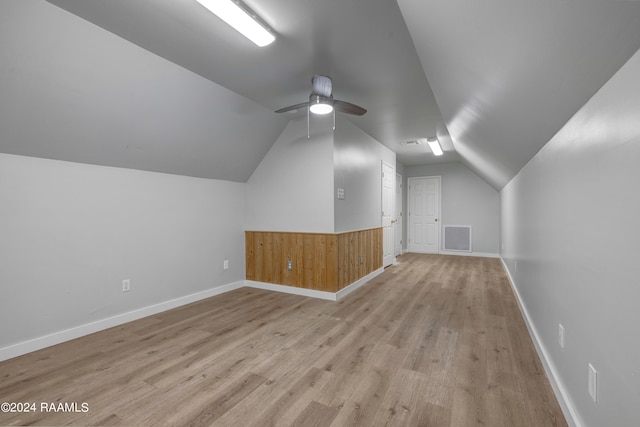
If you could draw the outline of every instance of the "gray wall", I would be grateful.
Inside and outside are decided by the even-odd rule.
[[[244,280],[244,237],[245,184],[10,155],[0,153],[0,326],[0,348],[99,321],[187,295]],[[131,292],[121,293],[121,280],[132,279]],[[231,263],[228,270],[222,269],[225,258]]]
[[[229,181],[246,181],[287,122],[261,106],[44,1],[43,0],[0,1],[0,153],[0,172],[0,325],[0,358],[29,343],[31,339],[47,344],[121,320],[126,321],[150,309],[210,293],[244,279],[245,185]],[[221,181],[141,171],[135,169],[225,179]],[[121,293],[121,280],[132,279],[132,292]],[[10,154],[70,160],[78,163],[14,156]],[[132,170],[104,167],[119,162]],[[230,262],[229,270],[221,269],[225,258]]]
[[[336,116],[336,130],[332,131],[332,116],[311,116],[311,138],[307,139],[307,120],[305,116],[292,119],[247,182],[247,229],[256,230],[330,233],[377,227],[381,225],[381,164],[383,160],[395,167],[395,154],[351,123],[340,116]],[[345,200],[337,200],[337,188],[345,189]]]
[[[502,256],[514,281],[537,341],[569,406],[586,426],[637,426],[640,422],[640,311],[637,306],[640,299],[640,234],[637,224],[640,213],[640,104],[640,53],[636,55],[594,96],[501,192],[502,240]],[[587,391],[587,366],[589,362],[598,370],[598,401],[594,404]],[[565,327],[566,347],[561,349],[558,342],[558,323]]]
[[[333,144],[332,125],[328,117],[312,117],[312,129],[311,138],[307,139],[307,123],[306,116],[291,120],[247,182],[247,230],[333,233],[334,229],[333,168]]]
[[[387,148],[342,117],[337,116],[336,129],[334,135],[334,175],[335,231],[339,232],[378,227],[381,226],[382,197],[381,186],[381,173],[383,161],[395,168],[395,154]],[[337,188],[345,189],[345,199],[337,200]]]
[[[405,209],[407,213],[407,182],[409,177],[436,176],[441,176],[441,216],[440,221],[442,225],[472,225],[472,248],[474,253],[495,256],[499,253],[500,209],[498,192],[463,164],[457,162],[453,163],[436,164],[420,166],[406,166],[403,178],[405,182],[404,189]]]

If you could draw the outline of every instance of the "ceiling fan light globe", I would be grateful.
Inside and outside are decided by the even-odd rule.
[[[309,99],[309,109],[311,113],[321,115],[330,114],[333,110],[333,101],[332,97],[327,97],[320,95],[312,93]]]
[[[330,114],[333,110],[333,106],[329,104],[317,103],[319,104],[313,104],[309,106],[311,113],[321,115]]]

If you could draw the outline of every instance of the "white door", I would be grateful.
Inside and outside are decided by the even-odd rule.
[[[383,239],[383,267],[387,267],[393,263],[394,256],[393,251],[394,246],[393,229],[393,225],[394,205],[393,201],[394,191],[393,182],[395,174],[394,173],[394,168],[389,164],[382,162],[382,217]]]
[[[396,174],[396,179],[395,186],[396,190],[395,195],[395,213],[394,236],[395,244],[394,255],[397,256],[402,254],[402,242],[403,236],[402,232],[403,224],[403,211],[402,206],[403,202],[402,187],[402,177],[400,174]]]
[[[439,253],[440,233],[439,217],[440,215],[440,177],[408,178],[408,200],[409,204],[408,209],[408,250],[412,252],[435,253]]]

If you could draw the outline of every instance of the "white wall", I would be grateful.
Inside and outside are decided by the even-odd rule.
[[[26,341],[106,319],[166,301],[244,280],[244,236],[245,184],[10,155],[0,154],[0,326],[0,349]],[[121,280],[132,279],[131,292],[121,293]],[[225,258],[231,262],[228,270],[222,269]]]
[[[406,166],[404,180],[406,184],[408,177],[435,176],[441,176],[441,216],[440,221],[442,225],[472,225],[472,249],[474,253],[495,256],[499,253],[500,212],[499,193],[482,179],[463,164],[457,162],[453,163],[435,164],[419,166]],[[407,185],[405,185],[405,201],[407,197]]]
[[[333,164],[333,143],[332,126],[329,117],[312,116],[311,138],[307,139],[307,122],[305,116],[291,120],[247,182],[247,230],[254,230],[334,233]]]
[[[585,105],[517,176],[501,191],[502,255],[518,291],[540,347],[568,404],[586,426],[637,426],[640,422],[640,308],[640,234],[638,226],[640,209],[640,53],[636,55]],[[598,401],[594,404],[587,391],[587,363],[592,363],[598,371]],[[558,323],[565,327],[566,347],[562,350],[558,343]]]
[[[333,195],[335,202],[335,231],[339,232],[378,227],[381,226],[382,197],[381,180],[382,160],[395,168],[396,162],[394,153],[338,114],[336,118],[336,129],[334,135],[334,184]],[[337,200],[337,194],[338,187],[345,190],[345,199]]]

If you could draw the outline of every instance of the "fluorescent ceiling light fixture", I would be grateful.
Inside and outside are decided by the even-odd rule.
[[[275,36],[265,28],[260,19],[248,8],[239,1],[225,0],[196,0],[202,5],[246,37],[260,47],[267,46],[275,40]]]
[[[316,114],[322,115],[330,113],[333,111],[332,98],[330,97],[326,97],[319,95],[311,94],[309,102],[309,109],[311,113]]]
[[[439,156],[443,155],[443,151],[441,147],[437,138],[429,138],[428,137],[427,142],[430,148],[435,156]]]

